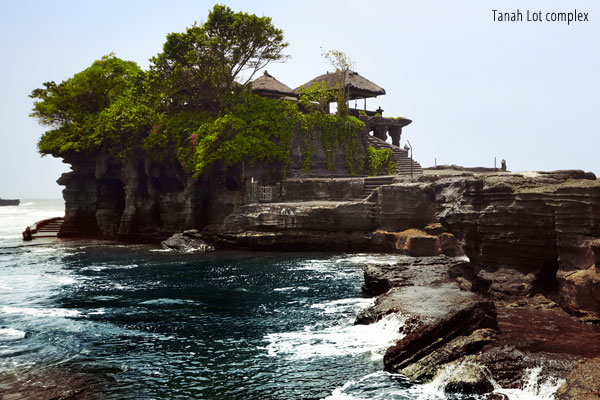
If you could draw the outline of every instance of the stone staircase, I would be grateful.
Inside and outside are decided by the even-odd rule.
[[[408,157],[408,151],[400,148],[371,135],[367,135],[367,141],[369,145],[377,149],[391,149],[393,158],[396,164],[394,171],[394,175],[411,176],[411,161],[412,163],[412,176],[415,177],[422,175],[423,171],[421,165]]]
[[[64,217],[57,217],[45,220],[39,221],[29,227],[29,232],[25,231],[23,233],[23,237],[25,241],[31,240],[37,238],[52,237],[56,237],[58,234],[64,221]]]
[[[374,190],[383,185],[388,185],[393,183],[394,176],[380,176],[376,177],[364,178],[364,196],[366,197],[370,195]]]

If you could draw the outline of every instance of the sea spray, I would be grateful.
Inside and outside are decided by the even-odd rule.
[[[381,360],[386,349],[401,338],[399,331],[405,320],[396,315],[391,315],[383,318],[376,323],[368,325],[353,325],[348,322],[325,328],[320,328],[313,326],[306,326],[303,330],[290,332],[274,333],[266,335],[265,339],[269,344],[265,347],[270,357],[283,356],[296,360],[318,357],[329,357],[363,353],[368,354],[372,361]]]

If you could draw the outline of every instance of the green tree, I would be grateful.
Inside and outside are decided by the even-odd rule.
[[[241,12],[234,12],[228,7],[221,5],[215,5],[204,24],[191,26],[185,33],[172,33],[168,35],[162,53],[151,59],[152,63],[151,69],[154,81],[164,96],[163,103],[173,109],[188,109],[212,111],[222,114],[232,93],[238,92],[240,86],[246,86],[257,71],[274,61],[281,61],[287,58],[282,51],[289,45],[284,40],[282,31],[273,26],[270,18],[253,15]]]
[[[40,153],[59,155],[67,151],[86,151],[102,147],[121,146],[123,137],[133,131],[139,132],[143,131],[141,119],[148,120],[153,113],[150,107],[141,104],[143,87],[144,73],[134,62],[122,60],[110,54],[94,62],[91,66],[59,84],[52,82],[45,82],[43,88],[35,89],[29,96],[35,100],[31,116],[37,118],[40,123],[51,128],[41,138],[38,146]],[[146,120],[147,126],[152,123]]]
[[[331,64],[335,68],[335,72],[339,73],[340,79],[339,86],[335,94],[335,99],[337,103],[337,113],[343,116],[347,116],[349,107],[349,85],[348,78],[350,73],[355,67],[353,61],[343,52],[339,50],[330,50],[326,51],[322,49],[322,54]]]

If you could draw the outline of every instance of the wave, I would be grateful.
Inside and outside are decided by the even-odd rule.
[[[24,315],[38,317],[75,317],[81,315],[80,311],[71,309],[62,309],[58,308],[50,309],[37,308],[23,307],[17,307],[5,306],[0,309],[1,312],[8,314]]]
[[[556,392],[565,381],[564,379],[555,377],[548,377],[543,380],[540,376],[543,369],[541,365],[533,368],[528,368],[525,372],[525,379],[526,381],[522,389],[499,389],[494,392],[505,394],[512,400],[553,400]]]
[[[26,332],[19,330],[11,328],[0,328],[0,338],[17,339],[23,338],[26,336]]]
[[[438,400],[446,400],[447,396],[443,395],[441,397],[426,395],[420,395],[413,390],[416,385],[411,384],[407,377],[399,374],[394,374],[381,370],[356,379],[352,379],[348,381],[342,386],[333,390],[331,394],[322,400],[404,400],[409,399]]]
[[[195,304],[196,302],[192,300],[181,299],[159,298],[157,299],[149,300],[138,303],[141,305],[174,305],[181,304],[179,305],[188,304]]]
[[[544,367],[538,366],[539,367],[529,368],[525,371],[524,377],[525,383],[521,389],[504,389],[494,380],[489,372],[485,369],[487,377],[494,386],[494,393],[503,394],[512,400],[553,400],[555,392],[566,381],[562,378],[550,377],[542,378],[541,373]],[[444,399],[444,388],[449,378],[460,374],[460,368],[472,361],[465,361],[465,362],[450,366],[440,372],[433,381],[415,388],[421,394],[433,399]]]
[[[273,291],[280,292],[290,292],[303,291],[307,291],[311,289],[308,287],[303,286],[299,286],[297,287],[285,287],[277,288],[273,289]]]
[[[266,348],[268,355],[272,357],[284,356],[294,360],[307,359],[317,357],[329,357],[354,354],[370,353],[371,360],[375,361],[383,358],[383,354],[387,348],[400,339],[399,331],[405,320],[395,315],[390,315],[373,324],[365,325],[334,326],[320,329],[316,326],[306,326],[304,330],[269,334],[265,336],[265,340],[269,343]]]
[[[316,303],[311,305],[311,308],[316,308],[322,310],[324,314],[343,313],[347,313],[351,312],[355,314],[359,311],[367,308],[373,305],[375,301],[375,298],[349,298],[347,299],[342,299],[329,302],[325,303]]]

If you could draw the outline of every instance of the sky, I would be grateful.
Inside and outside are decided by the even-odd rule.
[[[266,70],[293,89],[332,68],[321,54],[322,50],[342,50],[354,62],[356,71],[385,89],[387,94],[367,101],[367,109],[384,108],[384,116],[410,118],[414,122],[403,130],[401,145],[408,139],[413,146],[413,155],[424,167],[442,164],[492,167],[505,158],[510,171],[581,169],[600,174],[598,122],[595,118],[600,112],[600,2],[589,0],[555,1],[467,0],[377,1],[221,1],[233,9],[270,17],[274,25],[282,30],[289,45],[287,62],[268,65]],[[85,69],[102,56],[114,52],[120,58],[137,62],[144,69],[148,69],[150,58],[161,51],[166,35],[171,32],[182,32],[195,22],[202,23],[215,3],[211,1],[163,0],[90,0],[18,1],[0,0],[2,11],[0,27],[0,122],[0,198],[60,198],[62,187],[55,182],[70,166],[51,156],[41,157],[35,145],[45,129],[29,116],[32,106],[31,91],[48,81],[60,82]],[[546,13],[572,11],[588,13],[588,22],[546,22]],[[493,11],[514,13],[519,9],[524,21],[493,21]],[[527,21],[527,9],[531,14],[542,11],[542,21]]]

